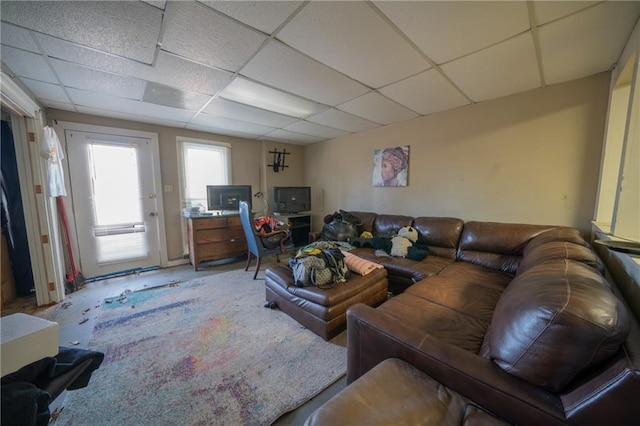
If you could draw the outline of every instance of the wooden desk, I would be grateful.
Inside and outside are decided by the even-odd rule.
[[[239,215],[219,215],[221,216],[188,217],[189,247],[189,259],[195,270],[198,270],[199,263],[203,261],[217,260],[239,256],[247,253],[247,247],[246,240]]]

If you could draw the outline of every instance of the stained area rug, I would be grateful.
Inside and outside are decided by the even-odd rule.
[[[264,308],[264,282],[251,280],[252,273],[233,271],[175,285],[139,291],[105,301],[88,347],[105,353],[104,363],[93,375],[87,388],[68,393],[56,425],[267,425],[286,412],[298,407],[344,375],[346,370],[346,348],[323,340],[280,311]]]

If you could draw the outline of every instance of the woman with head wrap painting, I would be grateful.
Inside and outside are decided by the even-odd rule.
[[[402,147],[395,147],[393,148],[387,148],[383,150],[381,157],[380,171],[383,184],[383,186],[405,186],[406,182],[402,185],[398,179],[398,175],[407,168],[407,157]]]

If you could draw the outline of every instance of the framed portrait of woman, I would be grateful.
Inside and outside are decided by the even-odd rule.
[[[389,187],[404,187],[408,185],[409,149],[409,145],[375,150],[373,154],[373,171],[372,178],[373,186],[380,187],[388,186]]]

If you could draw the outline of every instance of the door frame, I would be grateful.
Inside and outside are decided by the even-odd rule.
[[[65,135],[65,130],[93,133],[106,133],[120,136],[129,137],[145,138],[150,140],[152,161],[151,167],[153,174],[153,180],[156,191],[156,198],[158,206],[158,239],[160,254],[160,261],[163,268],[168,266],[168,261],[164,215],[164,206],[161,176],[158,133],[110,127],[89,124],[61,121],[59,121],[53,124],[54,129],[65,151],[65,158],[63,161],[63,165],[65,176],[65,185],[68,196],[63,198],[64,204],[68,214],[68,219],[73,249],[74,253],[79,253],[78,240],[75,217],[75,209],[72,201],[70,183],[70,166],[68,160],[68,156],[67,143]],[[82,270],[82,264],[79,269]]]

